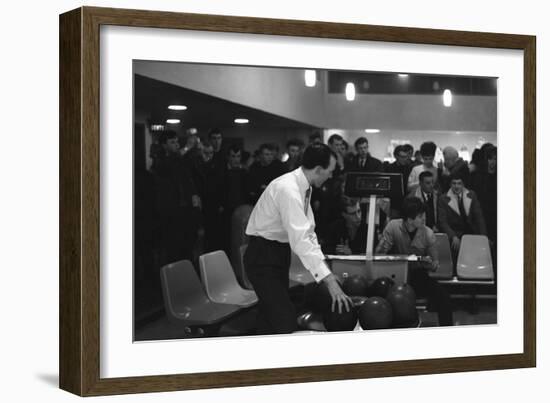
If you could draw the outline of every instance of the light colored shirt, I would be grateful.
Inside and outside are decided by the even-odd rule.
[[[425,168],[423,164],[422,165],[418,165],[413,168],[409,174],[407,187],[409,192],[416,189],[419,185],[419,177],[422,172],[429,170],[434,176],[434,183],[438,182],[437,181],[437,167],[433,166],[429,168]]]
[[[246,230],[246,234],[250,236],[257,236],[283,243],[289,243],[292,250],[298,256],[305,267],[312,275],[315,280],[319,282],[332,272],[325,263],[325,258],[315,234],[315,222],[311,206],[305,206],[306,191],[311,187],[301,167],[273,180],[264,191],[255,206],[250,216]]]
[[[376,249],[376,254],[385,254],[389,253],[398,254],[404,254],[408,255],[413,254],[420,256],[430,256],[434,261],[438,261],[438,255],[436,247],[436,241],[435,236],[432,230],[426,226],[422,226],[418,228],[412,240],[411,239],[402,219],[394,219],[387,224],[380,239],[379,243]]]

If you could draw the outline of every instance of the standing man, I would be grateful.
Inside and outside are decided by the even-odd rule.
[[[320,187],[331,176],[336,164],[336,157],[329,147],[323,144],[314,144],[307,147],[304,153],[301,167],[272,181],[263,192],[251,214],[246,231],[250,239],[244,258],[245,269],[259,299],[258,334],[290,333],[297,329],[296,311],[289,294],[289,270],[291,249],[296,253],[304,265],[309,270],[316,282],[324,282],[332,299],[332,309],[340,311],[352,309],[351,300],[343,292],[336,279],[327,266],[315,233],[315,222],[310,204],[311,186]]]
[[[438,220],[438,213],[437,215],[439,194],[435,188],[435,183],[434,176],[431,171],[425,171],[420,173],[419,178],[419,187],[409,193],[408,197],[417,197],[424,202],[426,213],[426,226],[436,232],[438,232],[437,222]]]
[[[225,150],[223,144],[223,138],[222,133],[219,128],[215,128],[210,130],[208,135],[209,141],[212,146],[214,154],[213,157],[215,164],[219,167],[224,167],[226,163],[226,155]]]
[[[390,199],[391,215],[392,218],[399,218],[401,215],[401,209],[407,189],[408,178],[411,171],[411,165],[409,162],[409,155],[404,146],[405,145],[399,145],[395,147],[394,152],[395,161],[386,167],[386,172],[393,173],[398,173],[402,175],[403,193],[404,195],[400,197],[393,197]]]
[[[267,143],[261,145],[259,149],[259,161],[252,164],[249,169],[248,180],[248,193],[251,204],[255,204],[264,190],[270,182],[284,173],[284,167],[281,161],[275,159],[276,148],[271,144]]]
[[[332,134],[328,139],[328,144],[332,151],[334,151],[337,157],[337,166],[335,170],[334,176],[339,176],[345,172],[346,166],[345,168],[346,158],[346,147],[344,143],[344,139],[338,134]]]
[[[381,161],[371,156],[369,152],[369,144],[367,138],[363,137],[359,137],[355,142],[355,146],[357,154],[353,159],[350,167],[347,171],[374,172],[383,172],[383,165]]]
[[[450,176],[450,189],[440,197],[438,208],[439,222],[441,230],[447,234],[451,243],[455,263],[460,249],[461,239],[464,234],[487,235],[487,232],[481,207],[476,194],[464,186],[464,179],[460,174],[456,173]]]
[[[431,172],[435,182],[437,183],[437,178],[438,171],[437,167],[433,163],[437,147],[435,143],[430,141],[430,142],[423,142],[420,148],[420,152],[422,157],[422,163],[413,167],[408,178],[408,191],[410,192],[415,190],[419,185],[419,177],[421,173],[427,171]]]
[[[438,168],[437,179],[440,191],[443,193],[447,192],[451,186],[451,176],[458,175],[462,178],[464,186],[469,186],[470,172],[468,163],[459,157],[459,153],[454,147],[448,146],[443,149],[444,160],[442,164],[440,161]]]
[[[297,168],[301,165],[301,158],[303,150],[303,142],[298,139],[292,139],[287,142],[286,146],[288,157],[287,161],[283,162],[285,172],[289,172]]]

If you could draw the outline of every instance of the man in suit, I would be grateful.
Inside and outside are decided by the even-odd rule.
[[[348,171],[357,172],[383,172],[383,165],[381,161],[371,156],[369,152],[369,144],[367,138],[363,137],[359,137],[355,142],[355,147],[357,155],[353,157],[351,164]]]
[[[336,219],[329,224],[325,241],[322,246],[323,252],[327,254],[349,255],[354,254],[364,254],[366,249],[366,224],[362,218],[361,208],[358,200],[343,195],[340,200],[340,217]]]
[[[464,186],[464,179],[460,174],[456,173],[450,175],[450,189],[439,198],[438,207],[438,220],[440,229],[447,234],[451,242],[451,246],[453,253],[456,257],[460,248],[461,238],[464,234],[472,234],[487,235],[485,223],[480,204],[475,193]]]
[[[411,171],[411,165],[409,161],[409,155],[404,146],[405,145],[399,145],[395,147],[394,152],[395,161],[386,167],[386,172],[393,173],[398,173],[402,175],[403,190],[404,194],[403,196],[391,198],[391,218],[399,218],[401,215],[401,208],[403,203],[404,197],[406,194],[408,178]]]
[[[424,203],[426,210],[426,226],[436,232],[438,231],[438,205],[439,195],[437,191],[434,187],[435,185],[435,179],[433,173],[429,171],[420,172],[419,179],[419,186],[414,190],[409,193],[408,197],[416,197]]]

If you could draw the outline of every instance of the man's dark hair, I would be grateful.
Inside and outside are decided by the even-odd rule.
[[[213,144],[208,140],[206,140],[202,142],[202,147],[205,148],[213,148]]]
[[[437,147],[435,143],[430,141],[429,142],[425,142],[421,144],[420,150],[420,154],[423,156],[435,156],[436,151]]]
[[[287,149],[291,147],[292,146],[296,146],[300,148],[302,148],[304,145],[303,141],[299,139],[291,139],[286,143],[286,147]]]
[[[306,169],[313,169],[317,166],[321,166],[323,169],[327,169],[330,165],[330,161],[331,155],[334,159],[338,159],[336,155],[327,145],[321,143],[308,145],[305,150],[302,159],[302,166]]]
[[[316,140],[317,139],[321,140],[322,143],[322,137],[320,133],[321,132],[316,131],[309,135],[309,141],[310,143]]]
[[[434,176],[432,172],[430,171],[424,171],[420,173],[419,177],[419,181],[421,184],[424,179],[425,178],[433,177]]]
[[[271,143],[264,143],[259,146],[259,151],[260,153],[264,151],[263,150],[267,149],[268,150],[274,152],[276,151],[276,147]]]
[[[414,219],[419,215],[425,212],[426,210],[424,203],[419,198],[415,197],[409,197],[404,200],[402,207],[402,218],[405,220],[409,218]]]
[[[398,154],[398,153],[402,152],[406,152],[403,147],[403,145],[397,145],[394,150],[393,153],[394,157],[397,158]]]
[[[414,147],[410,144],[403,144],[402,146],[404,151],[411,154],[412,156],[414,149]]]
[[[456,172],[451,172],[449,179],[452,183],[453,180],[461,180],[465,185],[465,178],[462,172],[458,171]]]
[[[335,142],[333,141],[343,141],[343,137],[338,134],[332,134],[328,139],[328,144],[331,145]]]
[[[214,135],[216,134],[220,134],[221,136],[222,133],[220,129],[218,128],[214,128],[209,131],[208,136],[210,138]]]
[[[355,141],[354,146],[356,148],[360,145],[366,143],[368,146],[368,139],[365,137],[360,137]]]
[[[231,152],[235,154],[242,151],[241,147],[237,144],[233,144],[228,148],[227,153],[228,156]]]
[[[166,144],[167,140],[169,139],[178,138],[176,132],[169,130],[165,130],[167,131],[163,131],[159,132],[158,136],[159,142],[161,145]]]
[[[491,147],[487,147],[484,151],[485,157],[485,161],[489,159],[493,158],[497,156],[497,147],[493,145],[489,146]]]

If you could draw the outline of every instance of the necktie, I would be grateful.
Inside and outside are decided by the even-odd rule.
[[[363,168],[365,164],[365,160],[366,159],[362,158],[360,160],[360,167]]]
[[[307,216],[309,205],[310,203],[311,187],[309,187],[306,192],[305,197],[304,210],[304,214]]]
[[[433,201],[433,194],[431,193],[427,194],[426,201],[427,199],[426,206],[426,210],[427,208],[426,215],[426,225],[432,229],[435,224],[435,215]]]
[[[467,220],[467,214],[466,214],[463,202],[463,198],[462,195],[459,195],[458,200],[460,214],[462,219],[466,222]]]

